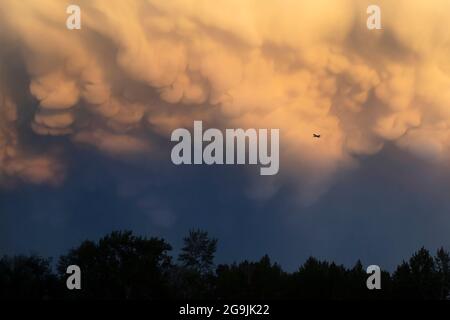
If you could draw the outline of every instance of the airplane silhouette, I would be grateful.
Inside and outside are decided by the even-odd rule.
[[[313,138],[319,138],[322,136],[319,134],[313,134]]]

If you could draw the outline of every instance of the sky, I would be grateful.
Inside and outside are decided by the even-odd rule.
[[[139,234],[164,237],[177,248],[190,228],[203,228],[219,239],[218,262],[259,258],[266,253],[292,271],[310,255],[351,265],[359,258],[366,264],[377,264],[389,270],[422,246],[432,249],[450,245],[447,190],[449,182],[450,74],[450,4],[447,0],[380,1],[382,30],[369,30],[366,26],[368,0],[302,1],[188,1],[132,0],[128,1],[0,0],[0,254],[37,253],[55,257],[86,238],[95,239],[113,230],[130,229]],[[273,176],[261,176],[255,166],[175,166],[170,159],[172,131],[178,128],[192,129],[194,120],[200,120],[209,128],[280,128],[280,172]],[[76,3],[81,9],[81,30],[66,29],[67,5]]]

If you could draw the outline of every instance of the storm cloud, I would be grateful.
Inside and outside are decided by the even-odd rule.
[[[75,3],[81,7],[82,30],[68,30],[65,26],[68,1],[48,0],[1,0],[0,27],[0,184],[8,186],[19,180],[25,183],[58,185],[63,183],[67,168],[64,153],[68,141],[76,145],[88,144],[111,157],[141,156],[152,158],[159,150],[153,147],[155,136],[169,141],[171,131],[180,127],[191,128],[194,120],[202,120],[212,126],[243,128],[280,128],[281,158],[280,175],[250,189],[254,196],[270,196],[285,183],[296,184],[298,196],[303,203],[314,201],[331,186],[336,176],[357,166],[360,158],[374,156],[389,143],[437,166],[443,166],[449,155],[450,87],[450,4],[447,0],[378,1],[382,11],[382,30],[368,30],[366,9],[370,2],[365,0],[267,1],[263,0],[173,1],[142,0],[122,1],[80,0]],[[62,144],[57,141],[37,147],[24,137],[23,130],[40,139],[65,138]],[[312,133],[321,133],[321,139],[312,139]]]

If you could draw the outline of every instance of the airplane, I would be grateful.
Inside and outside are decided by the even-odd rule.
[[[319,134],[313,134],[313,138],[319,138],[322,136]]]

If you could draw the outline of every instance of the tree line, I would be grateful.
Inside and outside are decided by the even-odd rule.
[[[434,299],[445,299],[449,296],[450,282],[450,255],[444,248],[439,249],[434,256],[424,248],[419,249],[408,261],[403,261],[392,274],[382,270],[381,280],[382,290],[368,290],[365,283],[368,276],[360,260],[350,269],[332,262],[319,260],[313,257],[308,258],[295,272],[286,272],[266,255],[256,262],[246,261],[238,263],[215,265],[214,260],[217,247],[217,239],[210,237],[207,232],[200,230],[192,230],[184,240],[184,245],[177,259],[169,255],[173,247],[163,239],[137,236],[130,231],[112,232],[96,242],[87,240],[60,257],[53,268],[52,259],[35,256],[5,256],[0,259],[0,299],[148,299],[152,300],[171,299],[202,299],[215,300],[238,299]],[[82,290],[68,290],[66,286],[67,276],[66,272],[69,265],[78,265],[82,271]]]

